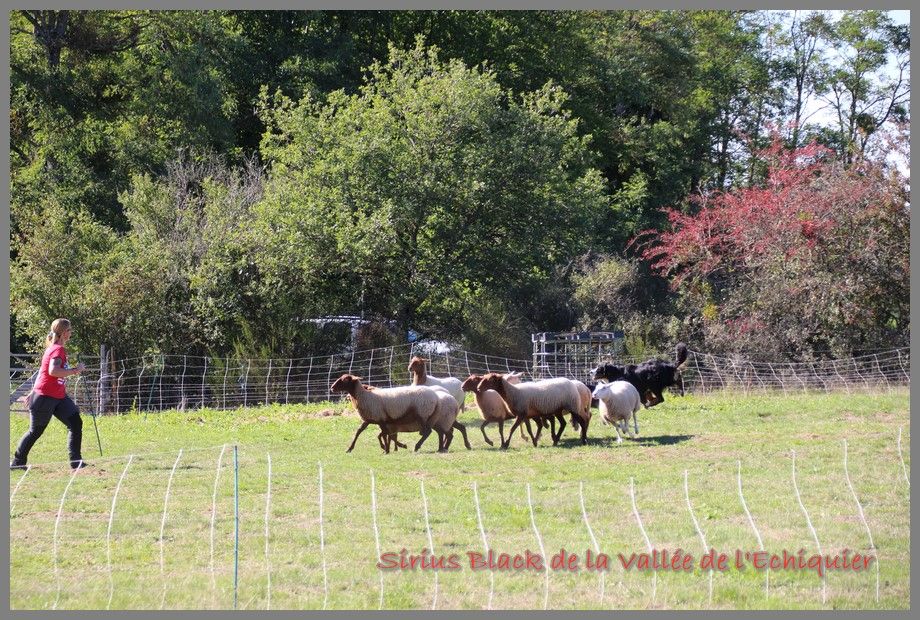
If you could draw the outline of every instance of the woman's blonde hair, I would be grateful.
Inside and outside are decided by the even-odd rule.
[[[46,346],[49,346],[53,344],[57,344],[63,336],[64,333],[71,329],[70,321],[65,318],[58,318],[52,322],[50,330],[46,338]]]

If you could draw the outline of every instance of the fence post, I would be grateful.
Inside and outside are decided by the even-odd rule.
[[[874,358],[876,363],[876,367],[886,384],[889,394],[891,391],[891,386],[886,375],[881,369],[877,354],[874,354]]]
[[[308,368],[306,382],[306,402],[309,403],[310,401],[310,379],[312,371],[313,359],[311,356],[308,360]]]
[[[234,542],[234,609],[236,609],[238,604],[238,576],[239,554],[239,474],[238,451],[238,446],[234,444]]]
[[[367,379],[368,384],[372,381],[373,373],[372,366],[373,362],[374,348],[370,349],[369,360]]]
[[[115,408],[117,413],[121,411],[120,406],[120,401],[121,385],[122,379],[126,371],[123,359],[120,363],[121,365],[121,372],[119,375],[117,388],[115,392],[116,404]]]
[[[246,372],[243,379],[243,387],[242,385],[243,393],[243,405],[244,407],[248,406],[248,378],[251,367],[251,359],[247,358],[247,365]]]
[[[826,393],[830,392],[828,391],[827,383],[821,375],[816,366],[814,362],[811,362],[810,365],[811,369],[814,374],[823,385]]]
[[[864,384],[867,390],[871,389],[868,382],[862,374],[859,369],[859,365],[856,358],[852,359],[854,366],[857,375]]]
[[[287,405],[289,402],[289,390],[290,376],[292,368],[293,360],[289,358],[289,365],[286,377],[285,388],[285,404]]]
[[[265,405],[269,405],[269,386],[270,376],[272,368],[272,364],[273,360],[270,358],[267,372],[265,388]]]
[[[388,383],[392,388],[393,382],[393,362],[395,351],[395,347],[390,347],[390,353],[388,369]]]
[[[187,366],[187,355],[183,353],[183,367],[182,374],[180,380],[180,402],[182,406],[182,410],[185,411],[185,405],[187,401],[185,390],[184,382]]]
[[[227,390],[226,386],[228,373],[229,369],[229,356],[227,356],[225,360],[225,370],[223,382],[222,393],[223,398],[222,405],[222,409],[226,409],[226,398]]]
[[[774,377],[780,382],[780,386],[783,391],[784,396],[787,395],[784,381],[781,376],[776,374],[775,370],[773,367],[772,363],[768,363],[769,368]]]
[[[201,391],[201,404],[200,408],[205,408],[205,388],[206,376],[208,365],[208,357],[204,357],[204,362],[202,378]]]
[[[107,410],[110,391],[107,384],[108,376],[108,351],[106,345],[102,344],[100,347],[100,370],[99,383],[97,392],[99,401],[98,403],[97,412],[101,413]]]
[[[840,374],[836,364],[836,360],[832,360],[832,365],[835,375],[841,380],[842,384],[848,395],[850,394],[850,389],[848,383]]]
[[[327,381],[325,386],[324,386],[327,393],[327,397],[331,398],[329,389],[331,386],[331,376],[333,367],[334,355],[329,355],[329,367],[327,375]]]
[[[147,409],[150,410],[154,388],[156,386],[158,378],[160,373],[158,368],[156,365],[156,358],[155,356],[153,361],[155,374],[151,382],[150,381],[147,397]]]
[[[909,374],[905,368],[902,357],[901,350],[897,348],[896,352],[898,356],[898,360],[899,366],[907,381],[908,386],[910,383],[910,378]]]
[[[694,363],[694,367],[696,371],[699,383],[701,388],[700,392],[705,394],[706,390],[705,381],[699,367],[698,354],[694,351],[689,352],[693,357]],[[600,359],[598,363],[599,365],[603,362]]]

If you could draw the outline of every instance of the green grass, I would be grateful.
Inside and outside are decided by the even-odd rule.
[[[709,608],[707,573],[659,573],[654,603],[650,573],[621,570],[615,554],[646,551],[645,541],[632,513],[628,482],[634,477],[637,507],[653,546],[701,555],[701,544],[684,500],[683,472],[688,469],[690,502],[710,546],[729,552],[759,548],[737,497],[737,460],[741,462],[745,498],[768,551],[818,552],[792,488],[791,450],[796,450],[799,488],[824,552],[868,551],[869,542],[844,475],[842,439],[849,440],[849,472],[878,548],[882,598],[875,602],[875,571],[829,573],[826,605],[821,603],[821,579],[813,572],[771,572],[769,597],[764,590],[764,573],[731,570],[714,574],[712,608],[910,608],[909,495],[897,449],[898,428],[903,426],[903,456],[909,469],[909,393],[905,390],[881,394],[672,396],[662,405],[640,413],[640,440],[614,444],[612,429],[592,419],[589,446],[581,446],[570,429],[558,448],[543,440],[537,449],[515,437],[508,452],[485,446],[473,411],[466,411],[472,452],[456,439],[449,454],[436,454],[434,435],[419,453],[382,454],[371,428],[361,437],[353,454],[344,453],[359,420],[341,403],[244,409],[113,416],[98,419],[106,457],[98,458],[91,418],[84,423],[84,455],[95,466],[78,474],[68,492],[58,531],[58,581],[52,565],[55,519],[71,471],[65,466],[65,427],[54,421],[29,457],[34,466],[18,490],[11,509],[11,608],[51,608],[61,584],[58,608],[105,608],[109,598],[106,535],[113,493],[130,453],[135,455],[119,495],[111,537],[113,608],[159,608],[165,588],[165,608],[227,608],[233,605],[233,450],[224,454],[217,495],[213,588],[210,567],[211,503],[220,444],[239,445],[240,532],[239,608],[265,609],[267,586],[264,526],[268,453],[272,464],[270,536],[271,609],[323,608],[324,582],[320,549],[318,464],[324,469],[324,544],[330,609],[377,609],[379,588],[370,493],[370,469],[375,473],[381,550],[418,552],[428,546],[420,488],[424,480],[435,552],[461,555],[482,549],[471,485],[477,482],[488,543],[495,551],[538,551],[524,485],[531,483],[535,518],[548,555],[564,549],[582,556],[591,543],[581,513],[578,490],[583,481],[586,509],[601,550],[613,558],[601,603],[598,573],[549,572],[549,608],[557,609]],[[439,573],[438,608],[484,609],[489,596],[489,574],[464,570]],[[434,578],[430,570],[384,573],[384,608],[431,608]],[[544,575],[531,572],[496,573],[493,608],[541,608],[544,594]],[[172,486],[164,539],[164,579],[160,573],[160,528],[167,482],[179,448],[184,449]],[[27,417],[14,414],[10,423],[12,447],[27,427]],[[24,474],[10,472],[11,490]]]

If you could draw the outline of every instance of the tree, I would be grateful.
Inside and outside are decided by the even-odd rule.
[[[259,266],[269,274],[292,268],[306,275],[305,289],[285,292],[299,298],[323,297],[329,311],[364,313],[396,319],[402,327],[446,337],[458,337],[479,295],[487,293],[518,306],[551,280],[553,268],[583,250],[589,238],[589,224],[605,207],[602,178],[591,166],[588,138],[577,134],[577,123],[564,108],[565,94],[552,83],[519,98],[500,88],[491,69],[469,68],[459,60],[441,61],[436,47],[426,47],[421,40],[407,52],[391,48],[389,61],[372,65],[367,83],[353,96],[340,91],[319,103],[307,97],[296,103],[285,97],[265,97],[262,110],[269,128],[261,146],[271,170],[265,199],[259,207],[260,235],[266,242]]]
[[[824,56],[824,51],[820,45],[822,38],[822,33],[826,32],[829,26],[825,15],[819,12],[811,12],[801,15],[795,10],[789,29],[780,40],[786,52],[784,59],[784,77],[791,85],[791,94],[788,112],[791,119],[790,146],[796,149],[800,144],[800,138],[805,122],[815,113],[805,114],[808,103],[819,90],[820,74],[827,72]]]
[[[825,85],[824,100],[830,105],[836,120],[840,153],[849,164],[863,155],[872,136],[889,121],[903,122],[908,119],[907,105],[910,95],[909,67],[910,59],[910,29],[908,25],[895,25],[885,11],[870,10],[866,11],[846,11],[839,21],[823,29],[823,36],[834,51],[829,63],[830,67],[824,77]],[[894,59],[894,72],[889,77],[884,71],[890,53]]]
[[[757,356],[808,356],[828,354],[846,355],[905,341],[909,332],[909,216],[905,179],[885,170],[884,161],[859,160],[849,169],[833,158],[829,150],[814,144],[797,149],[786,149],[777,134],[770,148],[760,154],[769,168],[764,185],[696,197],[700,210],[692,215],[669,209],[670,231],[651,231],[643,237],[643,256],[661,273],[672,277],[672,286],[681,293],[700,322],[709,348],[736,351]]]

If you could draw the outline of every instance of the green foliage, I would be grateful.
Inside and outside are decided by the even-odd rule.
[[[509,335],[604,323],[605,301],[592,298],[578,259],[587,252],[630,258],[636,234],[668,226],[661,208],[696,209],[686,198],[697,191],[726,190],[761,183],[768,165],[756,155],[773,126],[801,119],[807,99],[822,96],[837,116],[833,123],[808,122],[788,129],[793,147],[815,137],[854,164],[870,152],[889,149],[883,138],[892,122],[909,125],[909,27],[895,24],[887,11],[847,11],[838,19],[813,11],[792,22],[772,11],[685,11],[271,11],[25,10],[10,12],[10,83],[12,335],[35,347],[48,319],[63,313],[80,322],[84,337],[129,351],[256,351],[265,346],[283,356],[329,349],[331,336],[302,319],[331,314],[362,314],[438,337],[485,342],[474,308],[486,307]],[[671,292],[644,262],[638,265],[635,306],[621,323],[638,334],[702,333],[700,323],[717,309]],[[42,244],[66,245],[71,268],[62,274]],[[270,163],[270,177],[258,172],[257,159]],[[897,75],[881,69],[893,57]],[[386,341],[383,331],[365,340]]]
[[[262,110],[269,126],[261,148],[272,169],[265,200],[259,207],[259,227],[267,252],[260,262],[269,272],[292,264],[315,280],[307,284],[333,308],[354,312],[363,296],[364,310],[386,316],[392,309],[401,325],[444,336],[458,335],[464,326],[462,306],[476,301],[464,295],[474,282],[484,292],[516,299],[522,291],[546,280],[554,266],[585,247],[590,223],[605,206],[601,177],[591,166],[588,138],[577,134],[577,123],[563,107],[567,97],[552,83],[519,98],[501,89],[490,69],[468,68],[461,61],[440,61],[437,50],[419,43],[407,52],[391,48],[389,62],[373,64],[368,81],[357,94],[332,93],[324,104],[306,98],[296,103],[282,96],[263,97]]]

